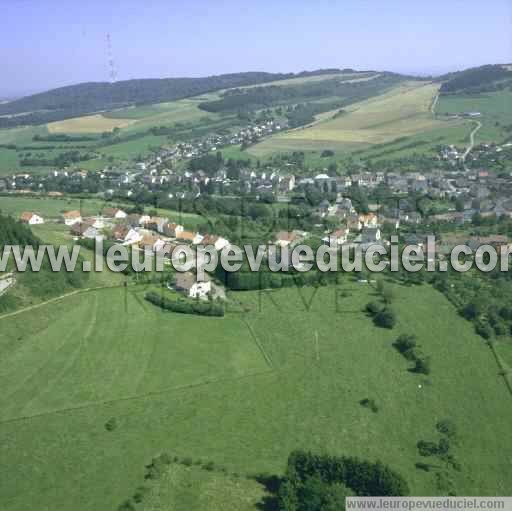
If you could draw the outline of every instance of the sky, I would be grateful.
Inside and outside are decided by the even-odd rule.
[[[346,68],[384,70],[415,74],[437,74],[489,63],[512,63],[512,0],[310,0],[111,0],[79,2],[65,0],[0,0],[0,97],[22,95],[80,82],[109,80],[107,37],[109,33],[118,80],[155,77],[199,76],[246,71],[293,72],[323,68]]]

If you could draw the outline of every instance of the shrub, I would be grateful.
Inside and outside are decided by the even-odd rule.
[[[426,375],[430,374],[431,369],[430,366],[430,360],[425,358],[416,358],[415,362],[415,366],[411,369],[412,372]]]
[[[163,309],[178,313],[221,317],[224,316],[224,308],[222,304],[215,302],[202,302],[188,301],[181,299],[175,300],[171,300],[154,292],[149,292],[145,295],[145,299],[151,303]]]
[[[372,315],[375,315],[379,313],[382,309],[381,305],[375,302],[369,302],[365,307],[366,312],[367,312]]]
[[[359,402],[361,406],[366,407],[364,408],[369,408],[372,412],[377,413],[379,409],[374,399],[365,398]]]
[[[124,502],[118,507],[118,511],[135,511],[135,507],[130,500],[128,500]]]
[[[456,427],[454,423],[449,419],[444,419],[440,421],[436,424],[436,428],[440,433],[445,435],[449,438],[455,438],[457,433]]]
[[[134,502],[137,503],[141,503],[144,499],[149,490],[147,487],[142,486],[142,487],[137,488],[137,489],[133,497]]]
[[[475,326],[475,332],[486,340],[492,339],[491,338],[493,334],[493,330],[491,326],[487,323],[482,321],[478,322]]]
[[[358,495],[367,496],[402,496],[410,494],[407,483],[402,476],[385,465],[379,462],[374,463],[351,457],[338,457],[326,455],[316,455],[309,452],[296,451],[290,454],[285,478],[280,489],[280,509],[290,510],[302,508],[293,506],[294,503],[298,504],[299,495],[297,490],[310,478],[316,476],[329,485],[342,484]]]
[[[439,450],[438,451],[438,446],[435,442],[427,441],[420,441],[417,443],[417,447],[420,455],[425,457],[430,456],[434,456],[438,454]]]
[[[396,317],[395,313],[391,310],[386,308],[377,313],[374,317],[374,321],[375,325],[384,328],[391,329],[395,326],[396,322]]]
[[[416,340],[416,336],[411,335],[401,334],[392,345],[407,359],[410,360],[415,360],[417,357],[415,350],[417,344]]]
[[[117,427],[117,421],[115,417],[111,418],[105,423],[105,429],[110,432],[115,430]]]

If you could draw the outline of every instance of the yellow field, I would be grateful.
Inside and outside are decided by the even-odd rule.
[[[75,118],[49,123],[47,127],[50,133],[99,133],[107,131],[112,131],[115,127],[122,128],[147,129],[153,126],[183,122],[196,121],[204,117],[217,118],[218,115],[209,113],[198,108],[199,101],[192,98],[170,102],[138,107],[128,107],[104,114],[98,114]]]
[[[99,114],[93,115],[69,119],[68,119],[47,124],[48,131],[51,133],[99,133],[107,131],[112,131],[115,127],[124,128],[131,125],[136,121],[129,119],[113,119],[107,118]]]
[[[335,112],[330,112],[319,115],[316,122],[309,127],[296,129],[269,139],[255,146],[251,150],[259,153],[279,150],[280,144],[284,147],[297,146],[309,147],[313,145],[320,147],[324,144],[376,144],[388,142],[397,138],[413,135],[418,133],[457,125],[461,121],[442,121],[434,119],[430,109],[440,85],[427,82],[406,82],[386,93],[345,108],[346,114],[333,118]]]

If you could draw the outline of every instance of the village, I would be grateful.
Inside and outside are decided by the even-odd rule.
[[[101,171],[89,171],[73,169],[56,169],[41,175],[16,173],[0,180],[0,193],[9,196],[33,196],[94,198],[104,200],[105,207],[90,217],[77,210],[63,211],[59,218],[45,218],[37,211],[25,211],[19,216],[22,222],[32,225],[54,222],[64,224],[75,241],[101,239],[142,250],[149,254],[165,253],[170,259],[177,245],[187,245],[194,248],[212,246],[218,251],[242,240],[228,229],[218,233],[215,226],[186,228],[180,214],[183,210],[194,211],[194,204],[205,199],[221,202],[237,198],[248,205],[249,219],[267,227],[264,242],[282,249],[304,243],[314,246],[327,245],[333,250],[358,247],[364,250],[373,245],[388,245],[391,234],[399,235],[402,243],[422,247],[427,237],[441,233],[437,240],[439,254],[447,254],[456,243],[465,242],[474,247],[484,244],[499,246],[508,245],[508,236],[492,228],[480,233],[482,225],[493,225],[512,216],[512,168],[507,168],[512,145],[485,144],[466,150],[454,146],[442,147],[428,172],[364,170],[339,173],[336,168],[308,169],[291,159],[255,164],[249,160],[225,160],[219,150],[229,145],[247,145],[284,127],[271,119],[227,135],[210,135],[194,142],[178,144],[171,148],[160,148],[158,154],[134,163],[127,169],[108,167]],[[198,282],[191,273],[176,278],[175,289],[193,298],[204,298],[213,294],[211,281]],[[160,214],[151,206],[156,204],[174,214]],[[488,168],[497,162],[503,167],[500,172]],[[269,216],[278,215],[280,222],[269,224]],[[244,218],[243,206],[239,213],[229,212]],[[480,226],[478,234],[470,230]]]

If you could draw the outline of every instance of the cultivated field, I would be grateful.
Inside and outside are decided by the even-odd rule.
[[[209,509],[203,502],[230,502],[243,493],[247,500],[218,509],[251,509],[259,491],[251,482],[244,492],[245,479],[232,479],[229,474],[282,473],[289,452],[296,448],[382,460],[406,476],[414,495],[440,494],[435,473],[416,470],[418,440],[436,440],[435,422],[448,416],[460,431],[454,453],[462,469],[447,474],[458,495],[507,495],[512,489],[510,422],[512,418],[511,400],[490,350],[440,294],[429,287],[394,287],[398,325],[391,331],[376,328],[361,310],[368,301],[376,299],[371,288],[347,278],[340,288],[290,289],[261,294],[252,292],[234,294],[236,305],[222,320],[164,313],[142,300],[142,290],[129,288],[89,292],[0,321],[0,381],[3,391],[0,401],[0,437],[2,441],[2,508],[10,511],[36,508],[86,510],[115,509],[142,485],[149,484],[165,501],[155,502],[153,492],[140,509],[170,509],[178,501],[197,503],[189,509]],[[162,452],[225,467],[227,478],[173,467],[159,487],[144,480],[145,465]],[[432,373],[427,377],[407,372],[409,365],[390,344],[401,333],[416,333],[423,352],[431,357]],[[364,398],[374,399],[380,409],[376,414],[358,404]],[[104,425],[114,417],[118,427],[109,432]]]
[[[171,102],[137,107],[130,107],[112,111],[107,113],[74,118],[50,123],[47,126],[50,133],[99,133],[112,130],[116,127],[121,128],[132,128],[128,131],[147,129],[153,126],[168,125],[180,122],[198,121],[202,118],[216,118],[215,114],[210,114],[199,109],[198,102],[193,99],[185,99]]]
[[[344,73],[339,72],[340,73],[335,73],[301,77],[287,79],[270,82],[266,82],[262,84],[258,84],[239,87],[241,89],[246,89],[271,85],[280,86],[297,85],[305,83],[310,83],[334,79],[339,79],[340,82],[355,82],[371,80],[380,76],[380,74],[375,72]]]
[[[119,118],[133,119],[136,121],[133,127],[137,129],[148,128],[152,126],[171,125],[180,122],[190,122],[197,121],[203,118],[216,118],[219,116],[203,111],[198,108],[199,101],[192,98],[145,106],[128,108],[111,112],[104,116],[114,119]]]
[[[136,122],[131,119],[111,119],[99,114],[91,115],[58,121],[47,124],[48,131],[51,133],[62,133],[66,134],[81,133],[99,133],[112,131],[115,128],[125,128]]]
[[[260,156],[273,152],[292,150],[319,150],[323,148],[353,150],[361,149],[365,146],[386,143],[398,138],[405,137],[457,125],[459,121],[440,121],[433,118],[430,108],[439,87],[438,85],[424,82],[410,82],[400,85],[386,93],[346,107],[344,114],[323,114],[311,127],[301,128],[273,137],[249,149],[252,154]]]

